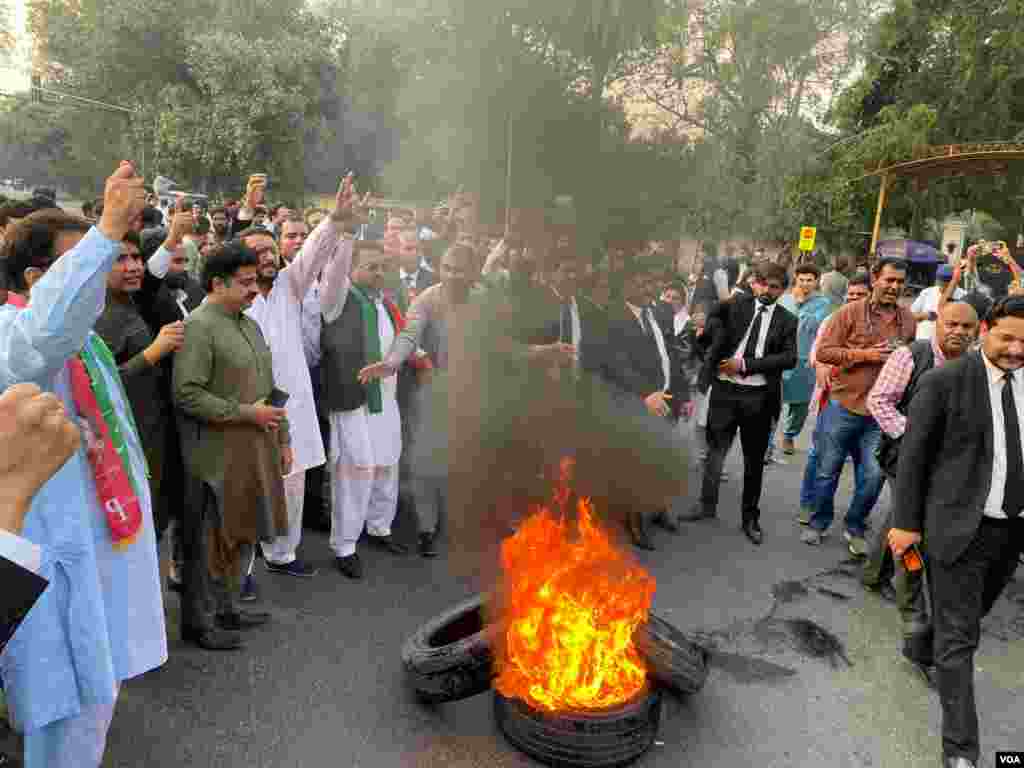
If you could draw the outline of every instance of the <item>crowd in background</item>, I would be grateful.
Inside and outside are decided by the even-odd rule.
[[[1010,372],[1024,363],[1024,303],[1017,262],[997,250],[1011,277],[1002,290],[978,278],[976,245],[957,264],[938,267],[933,285],[907,304],[905,262],[871,257],[860,270],[756,251],[745,260],[699,256],[687,274],[655,244],[586,253],[571,234],[509,231],[496,238],[481,229],[475,199],[461,193],[436,209],[383,208],[344,178],[331,210],[265,204],[266,177],[251,175],[241,198],[207,208],[149,194],[130,164],[123,164],[107,181],[104,195],[78,212],[62,211],[49,193],[0,206],[6,303],[0,314],[0,379],[5,389],[28,381],[58,397],[83,434],[84,447],[36,495],[22,535],[42,550],[38,571],[50,585],[5,651],[0,669],[13,723],[24,732],[28,766],[99,765],[120,684],[165,662],[168,652],[156,547],[168,551],[167,589],[180,593],[182,640],[212,651],[240,650],[245,630],[271,621],[271,613],[244,605],[258,600],[257,560],[271,575],[313,578],[319,567],[299,555],[304,521],[325,528],[339,573],[357,582],[364,576],[361,545],[404,556],[409,547],[392,533],[400,510],[416,520],[418,555],[435,558],[450,497],[447,416],[427,394],[462,354],[449,341],[472,325],[490,324],[489,353],[581,394],[584,380],[598,380],[616,406],[683,442],[695,435],[701,483],[693,508],[678,514],[667,491],[664,503],[628,506],[610,496],[635,547],[655,550],[654,526],[679,534],[683,524],[716,517],[725,459],[738,436],[743,460],[740,531],[754,547],[763,543],[759,505],[766,467],[793,460],[803,431],[811,427],[802,486],[794,507],[806,545],[819,545],[831,530],[838,482],[848,459],[853,462],[854,492],[841,529],[850,553],[865,560],[864,584],[897,600],[904,623],[906,658],[938,681],[946,757],[977,761],[977,723],[970,680],[978,623],[1013,572],[1022,551],[1016,477],[1024,472],[1010,419],[1015,409],[992,384],[993,419],[1003,447],[989,463],[997,500],[976,489],[984,517],[931,520],[936,506],[960,503],[930,496],[940,483],[925,472],[938,435],[968,423],[923,417],[950,407],[959,382],[923,375],[962,358]],[[870,518],[887,482],[892,488],[884,525],[871,537]],[[934,577],[926,585],[905,557],[921,547]]]

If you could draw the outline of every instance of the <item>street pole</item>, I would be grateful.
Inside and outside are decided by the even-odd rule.
[[[504,232],[507,236],[511,229],[512,175],[512,111],[509,110],[506,123],[506,164],[505,197],[506,203]]]
[[[887,173],[882,174],[875,219],[874,223],[872,239],[870,250],[872,257],[875,253],[880,233],[880,226],[882,213],[885,205],[889,177]]]

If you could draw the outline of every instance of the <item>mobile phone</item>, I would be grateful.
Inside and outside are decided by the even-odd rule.
[[[275,408],[283,408],[290,398],[290,394],[276,387],[275,387],[270,394],[267,400],[267,404]]]

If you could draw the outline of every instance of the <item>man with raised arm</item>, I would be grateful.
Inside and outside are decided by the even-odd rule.
[[[26,381],[57,395],[83,431],[82,448],[37,492],[25,520],[23,536],[42,549],[40,575],[51,583],[8,646],[0,664],[13,723],[24,735],[26,768],[94,768],[101,764],[120,684],[165,663],[167,648],[152,515],[143,452],[111,354],[92,329],[104,307],[108,276],[119,254],[122,240],[145,205],[145,190],[131,163],[123,162],[106,182],[103,213],[97,226],[58,211],[39,211],[18,224],[4,248],[7,284],[18,301],[0,308],[0,389]]]

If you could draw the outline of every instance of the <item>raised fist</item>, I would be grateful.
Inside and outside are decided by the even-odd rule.
[[[129,161],[122,161],[119,167],[107,180],[105,185],[103,214],[98,225],[99,230],[109,239],[120,242],[132,226],[134,220],[140,217],[145,204],[146,195],[142,177],[136,175],[134,167]]]

